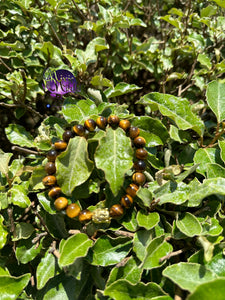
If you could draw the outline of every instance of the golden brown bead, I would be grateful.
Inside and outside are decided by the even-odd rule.
[[[108,117],[108,123],[111,127],[115,127],[119,125],[120,120],[118,116],[114,115],[112,115]]]
[[[59,210],[63,210],[67,207],[68,203],[68,200],[64,197],[61,197],[57,198],[54,202],[54,203],[56,210],[61,211]]]
[[[74,131],[76,135],[80,136],[84,136],[85,134],[85,129],[83,125],[79,124],[74,126],[73,127],[73,131]]]
[[[137,161],[133,164],[133,166],[135,170],[135,171],[142,172],[146,169],[146,165],[145,161],[141,160]]]
[[[45,166],[45,170],[48,175],[51,175],[55,173],[56,171],[56,167],[54,162],[47,162]]]
[[[96,123],[93,119],[89,119],[85,121],[84,126],[88,131],[94,131],[96,127]]]
[[[64,151],[67,147],[67,143],[64,141],[60,140],[54,143],[55,150],[56,149],[57,150]]]
[[[64,131],[63,135],[63,139],[65,142],[69,142],[69,141],[73,136],[73,132],[71,130],[68,130]]]
[[[127,208],[131,207],[131,206],[133,203],[133,198],[129,195],[128,194],[122,197],[120,202],[123,207]]]
[[[51,175],[49,175],[47,176],[42,179],[43,184],[46,186],[51,186],[56,184],[56,177]]]
[[[48,196],[52,198],[57,198],[61,193],[61,188],[59,187],[54,187],[48,192]]]
[[[110,217],[115,218],[121,217],[122,216],[124,212],[123,208],[120,204],[116,204],[114,205],[110,208],[110,212],[108,213],[110,213]]]
[[[119,127],[121,127],[126,133],[129,129],[131,124],[130,125],[130,121],[125,119],[126,120],[121,120],[119,123]]]
[[[136,157],[137,158],[143,160],[147,158],[148,154],[148,153],[145,149],[141,148],[140,148],[138,149],[137,149],[135,153]]]
[[[137,127],[130,127],[129,132],[129,134],[130,138],[134,139],[139,136],[140,132],[139,128]]]
[[[137,192],[139,188],[136,184],[133,183],[129,185],[126,189],[126,193],[132,197],[135,197]]]
[[[145,183],[146,179],[145,175],[143,173],[137,172],[133,174],[132,179],[135,184],[139,185],[143,185]]]
[[[133,142],[135,147],[138,148],[142,148],[146,145],[146,141],[143,137],[139,136],[135,138]]]
[[[80,212],[80,208],[78,204],[74,203],[73,203],[69,205],[68,205],[66,209],[66,213],[69,218],[74,218],[78,216]]]
[[[79,221],[82,222],[90,221],[92,218],[93,213],[90,211],[86,209],[82,211],[79,213]]]
[[[57,155],[57,151],[52,149],[53,150],[49,150],[47,154],[47,158],[49,162],[55,162]]]
[[[99,116],[96,121],[97,126],[101,129],[104,130],[106,128],[107,124],[107,119],[105,117],[101,116]]]

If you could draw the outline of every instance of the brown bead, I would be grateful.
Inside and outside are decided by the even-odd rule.
[[[74,131],[76,135],[80,136],[84,136],[85,134],[85,129],[83,125],[79,124],[74,126],[73,127],[73,131]]]
[[[104,130],[106,128],[107,124],[107,119],[105,117],[101,116],[99,116],[96,121],[97,126],[101,129]]]
[[[50,175],[51,175],[55,173],[56,171],[56,167],[54,162],[47,162],[45,166],[45,170],[49,176]]]
[[[129,195],[128,194],[122,197],[120,202],[123,207],[127,208],[131,207],[131,206],[133,203],[133,198]]]
[[[139,185],[143,185],[145,183],[146,179],[145,175],[143,173],[137,172],[133,174],[132,179],[135,184]]]
[[[137,148],[141,148],[145,147],[146,143],[146,141],[143,137],[139,136],[135,138],[133,142],[134,142],[134,146]]]
[[[115,127],[119,125],[120,119],[119,120],[118,116],[114,115],[112,115],[108,117],[108,123],[111,127]]]
[[[62,192],[60,187],[54,187],[48,192],[48,196],[52,198],[56,198],[59,197],[59,196],[61,193]]]
[[[51,186],[56,184],[56,177],[51,175],[49,175],[47,176],[42,179],[43,184],[46,186]]]
[[[145,149],[141,148],[139,149],[137,149],[135,153],[136,157],[137,158],[143,160],[147,158],[148,154],[148,153]]]
[[[84,126],[88,131],[94,131],[96,127],[96,123],[93,119],[89,119],[85,121]]]
[[[73,136],[73,132],[71,130],[68,130],[64,131],[63,135],[63,139],[65,142],[69,142],[69,141]]]
[[[78,204],[74,203],[73,203],[69,205],[68,205],[66,209],[66,213],[69,218],[74,218],[78,216],[80,212],[80,208]]]
[[[134,139],[139,136],[140,132],[139,128],[137,127],[130,127],[129,132],[129,134],[130,138]]]
[[[132,197],[135,197],[137,192],[139,188],[136,184],[133,183],[129,185],[126,189],[126,193]]]
[[[59,210],[63,210],[67,207],[68,203],[68,200],[64,197],[60,197],[56,199],[54,203],[56,210],[61,211]]]
[[[67,147],[67,143],[64,141],[60,140],[54,143],[54,145],[56,150],[64,151]]]
[[[58,154],[56,150],[52,149],[53,150],[49,150],[47,154],[47,158],[49,162],[55,162],[57,155]]]
[[[124,212],[123,208],[120,204],[116,204],[114,205],[110,208],[110,212],[108,213],[110,213],[110,217],[115,218],[120,217],[122,216]]]
[[[129,120],[125,119],[126,120],[121,120],[119,123],[119,127],[120,127],[126,132],[129,130],[130,126],[131,125]]]
[[[146,169],[146,165],[145,161],[141,160],[137,161],[133,164],[133,166],[135,170],[135,171],[142,172]]]
[[[92,218],[93,213],[90,211],[86,209],[86,210],[81,211],[79,214],[79,221],[82,222],[90,221]]]

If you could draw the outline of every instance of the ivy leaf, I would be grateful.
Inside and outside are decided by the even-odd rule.
[[[105,95],[108,99],[114,97],[123,95],[127,93],[133,92],[142,88],[134,84],[130,84],[123,82],[119,82],[114,88],[110,87],[106,90],[104,92]]]
[[[42,241],[37,247],[37,245],[32,243],[32,240],[33,236],[32,236],[28,239],[27,239],[19,241],[19,242],[16,249],[16,256],[19,262],[25,264],[29,262],[35,258],[40,252],[42,249]]]
[[[7,137],[12,144],[14,144],[18,145],[22,147],[35,147],[34,139],[33,139],[32,135],[28,132],[27,132],[23,126],[15,124],[9,124],[9,125],[6,129],[6,133]]]
[[[114,195],[118,193],[120,189],[123,184],[124,178],[125,173],[132,167],[133,163],[132,158],[133,160],[133,152],[130,139],[125,135],[124,131],[120,128],[113,130],[112,128],[108,128],[104,137],[100,140],[99,145],[95,153],[95,160],[97,168],[102,169],[105,173],[106,180],[107,180]]]
[[[35,230],[33,226],[32,225],[28,223],[21,222],[16,225],[16,237],[12,239],[14,240],[12,241],[16,241],[22,239],[28,239],[34,231]]]
[[[57,157],[56,162],[57,173],[56,174],[58,184],[61,186],[62,192],[67,195],[71,195],[75,187],[81,184],[87,180],[91,173],[93,168],[93,162],[89,160],[88,155],[87,146],[87,142],[85,138],[76,136],[74,139],[71,139],[66,150]]]
[[[28,207],[30,204],[30,200],[28,196],[27,195],[27,189],[22,185],[14,185],[11,189],[11,202],[15,205],[20,206],[18,207],[24,208]]]
[[[133,249],[140,261],[143,261],[146,254],[146,249],[153,238],[151,231],[144,230],[140,230],[135,233],[133,243]]]
[[[225,177],[225,168],[218,164],[207,164],[207,178],[208,178]]]
[[[225,118],[225,95],[224,97],[225,91],[225,83],[223,83],[219,81],[213,81],[208,84],[206,92],[206,99],[209,106],[216,116],[218,121],[218,122],[222,122]]]
[[[13,154],[12,153],[8,153],[0,152],[0,172],[5,175],[9,174],[8,173],[8,167],[10,159],[11,158]]]
[[[149,230],[156,226],[159,223],[160,219],[159,214],[155,212],[149,213],[147,213],[143,211],[139,211],[137,215],[137,220],[138,224],[140,227],[144,227],[145,229]]]
[[[24,289],[28,284],[30,279],[30,274],[25,274],[19,277],[5,276],[0,276],[0,284],[1,298],[2,300],[17,299]]]
[[[200,235],[202,231],[202,228],[200,223],[196,217],[190,213],[186,212],[187,213],[182,214],[181,213],[176,221],[176,224],[179,230],[187,236],[192,237],[196,235]]]
[[[8,231],[7,231],[5,226],[3,224],[4,219],[3,216],[0,215],[0,248],[1,250],[4,246],[7,240]]]

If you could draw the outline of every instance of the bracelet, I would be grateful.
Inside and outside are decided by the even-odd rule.
[[[142,186],[146,181],[146,177],[143,173],[146,168],[145,160],[149,153],[144,149],[146,142],[143,137],[139,136],[140,132],[139,128],[131,126],[130,121],[126,119],[120,120],[118,116],[112,115],[107,118],[99,116],[95,122],[93,119],[88,119],[84,122],[84,126],[80,124],[73,126],[72,130],[66,130],[63,134],[63,139],[54,143],[54,148],[48,151],[47,156],[48,161],[45,166],[45,170],[47,174],[42,181],[45,187],[49,188],[48,195],[50,199],[54,199],[54,204],[57,211],[61,211],[65,210],[66,214],[69,218],[74,218],[78,217],[78,220],[83,223],[91,220],[95,223],[107,223],[113,218],[119,218],[124,214],[124,210],[129,208],[133,205],[133,200],[140,186]],[[114,129],[118,126],[122,128],[131,139],[135,148],[135,156],[138,160],[133,164],[134,172],[132,176],[132,182],[126,189],[126,193],[120,200],[120,204],[115,204],[109,209],[107,208],[103,209],[97,208],[92,212],[87,209],[81,210],[79,205],[75,203],[69,204],[67,198],[63,196],[60,186],[57,185],[57,179],[55,175],[56,171],[55,161],[58,155],[67,148],[67,145],[70,139],[76,136],[85,136],[85,131],[87,130],[91,132],[95,131],[96,125],[100,130],[105,130],[108,125]]]

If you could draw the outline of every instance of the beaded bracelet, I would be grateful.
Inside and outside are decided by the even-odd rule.
[[[149,153],[144,149],[146,142],[143,137],[139,136],[140,132],[139,128],[131,126],[130,121],[126,119],[120,120],[117,115],[112,115],[107,118],[99,116],[95,122],[93,119],[88,119],[84,122],[84,126],[80,124],[73,126],[72,130],[66,130],[63,134],[63,139],[54,143],[54,148],[48,151],[47,156],[48,161],[45,166],[45,170],[47,174],[42,181],[45,186],[50,189],[48,195],[51,199],[55,199],[54,204],[57,211],[65,210],[68,217],[73,218],[78,217],[80,222],[86,222],[91,220],[96,223],[108,222],[113,218],[121,217],[124,213],[124,209],[130,208],[133,203],[133,198],[135,197],[139,187],[145,183],[146,179],[144,173],[146,166],[145,160]],[[75,136],[84,136],[87,129],[90,132],[95,131],[96,126],[100,129],[105,130],[108,125],[115,129],[118,126],[122,128],[132,140],[135,147],[136,148],[135,155],[138,160],[134,162],[133,167],[135,171],[132,176],[132,182],[126,189],[126,194],[121,199],[119,204],[115,204],[109,209],[101,210],[102,217],[99,213],[99,209],[95,209],[92,213],[89,209],[81,210],[78,204],[74,203],[68,204],[67,198],[61,195],[62,193],[61,189],[57,184],[57,180],[55,175],[56,171],[55,161],[58,154],[65,150],[66,150],[69,140]]]

